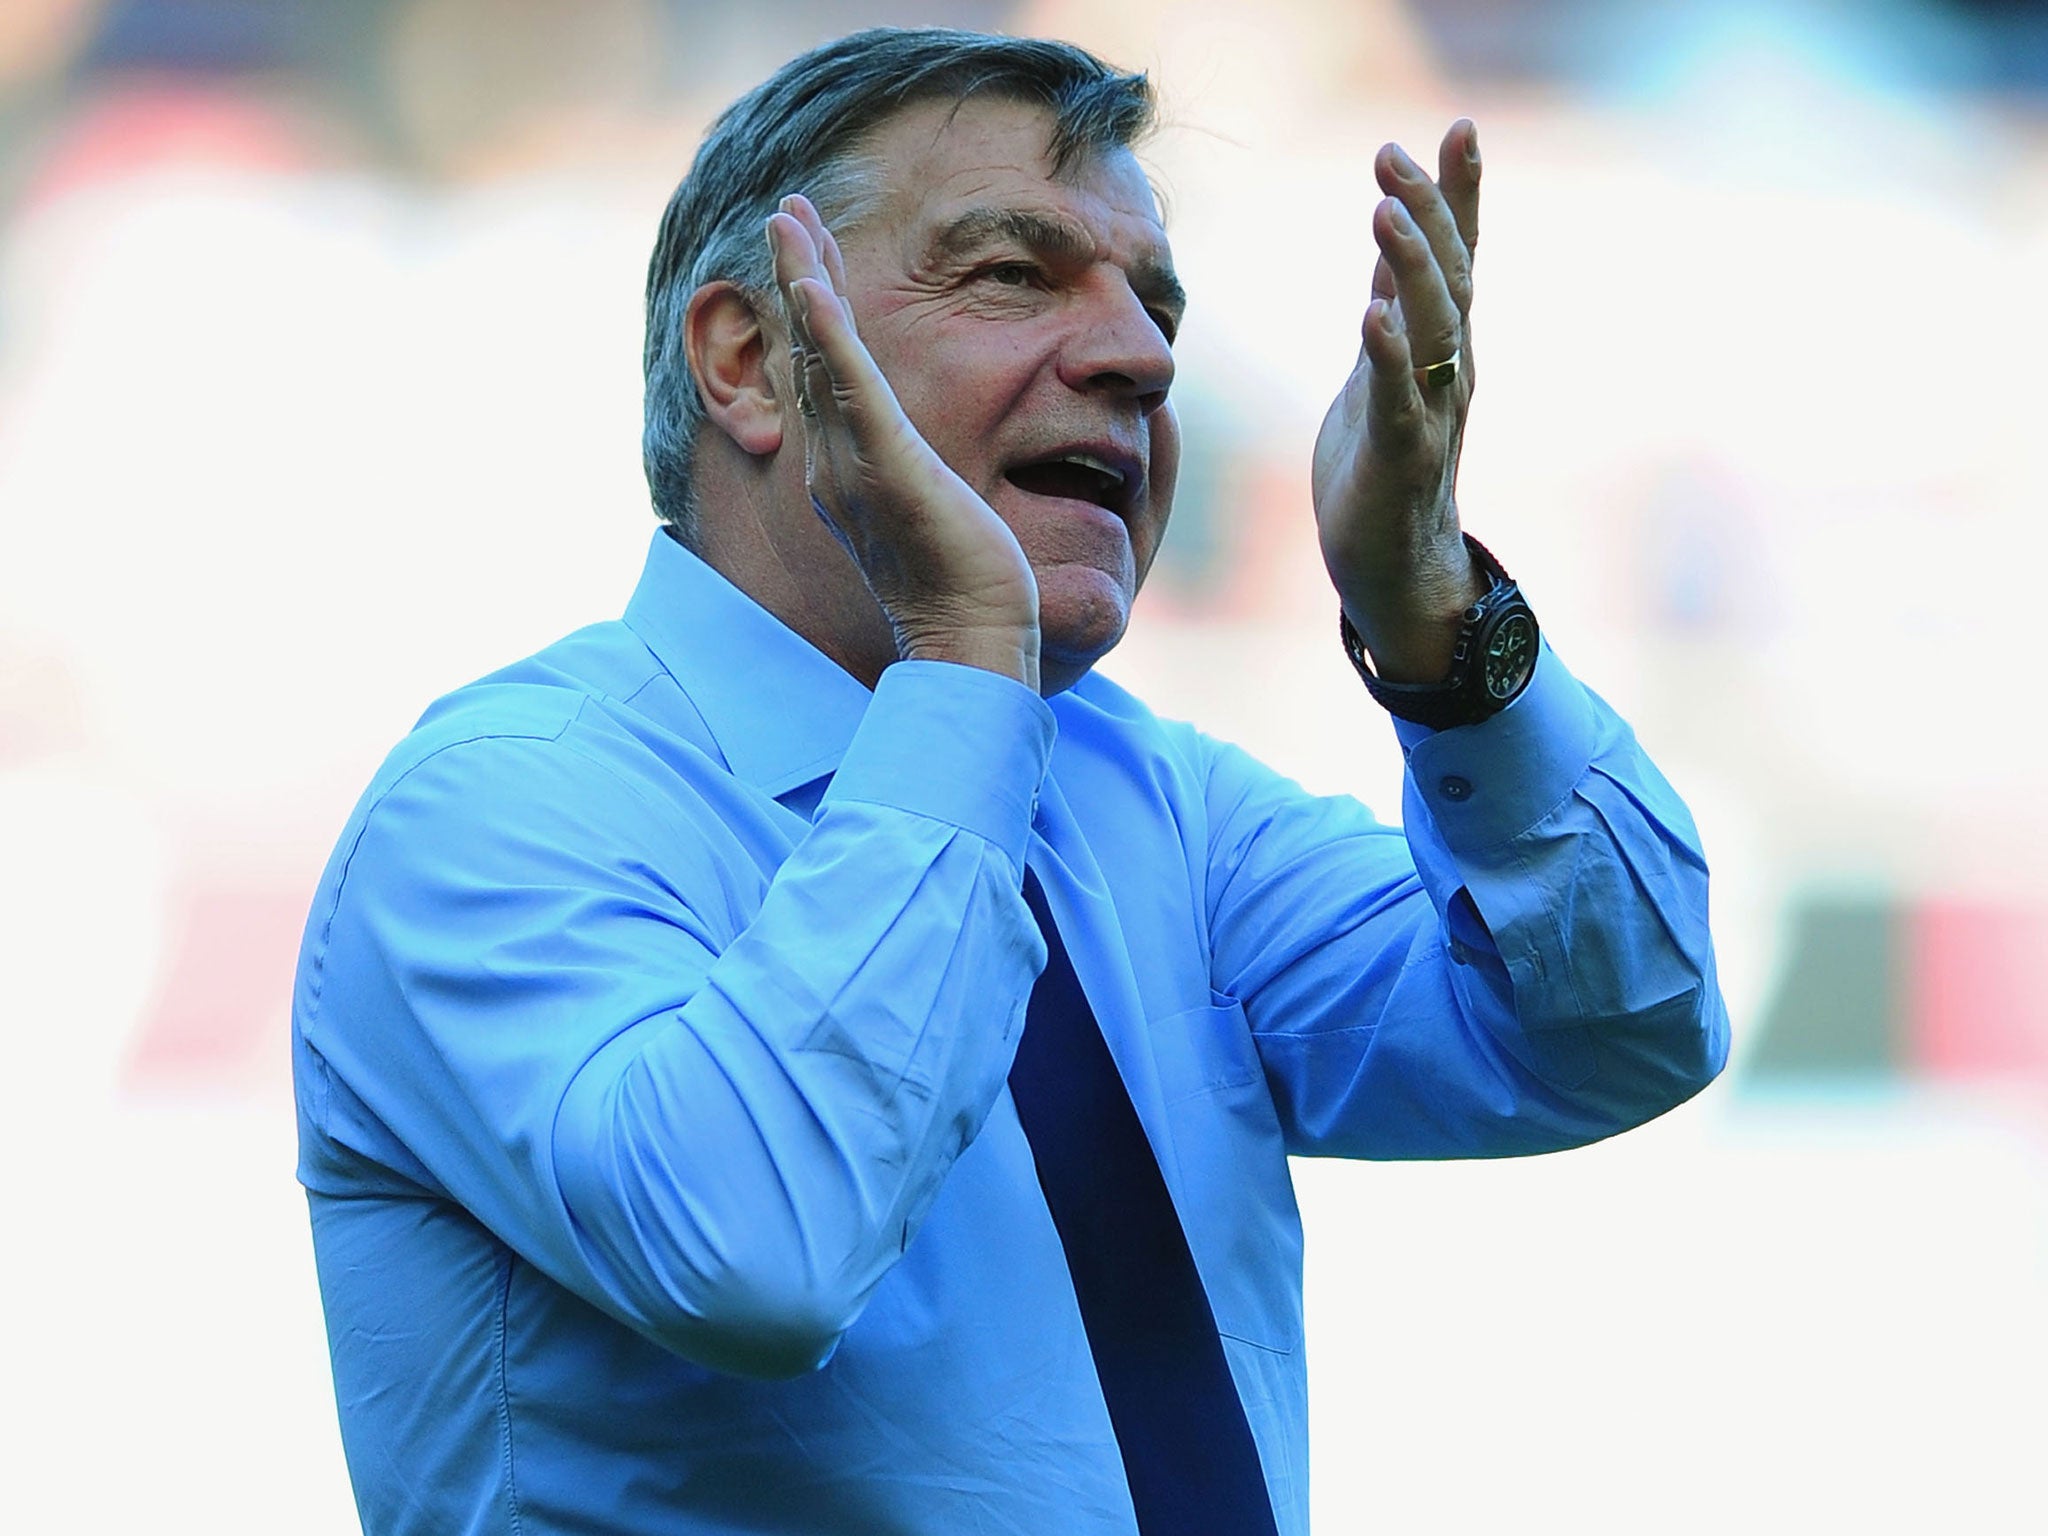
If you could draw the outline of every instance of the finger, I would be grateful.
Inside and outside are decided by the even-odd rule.
[[[772,256],[774,277],[788,324],[793,394],[797,408],[807,423],[816,416],[811,385],[824,382],[810,377],[815,349],[806,328],[794,290],[803,280],[820,281],[825,277],[811,234],[796,215],[780,210],[766,220],[766,233]]]
[[[1373,297],[1383,299],[1391,303],[1397,297],[1392,270],[1385,257],[1381,256],[1376,262],[1371,284],[1371,293]]]
[[[769,217],[769,226],[775,253],[776,275],[790,321],[792,346],[805,377],[804,386],[824,386],[799,404],[822,409],[828,399],[842,392],[839,385],[843,377],[819,342],[815,328],[819,315],[829,316],[830,323],[853,338],[853,346],[868,373],[878,380],[881,376],[863,346],[858,342],[851,311],[841,283],[834,283],[828,261],[837,249],[805,200],[785,199],[802,204],[801,212],[786,208]]]
[[[797,216],[785,210],[779,210],[769,216],[766,222],[767,237],[773,260],[775,282],[785,301],[785,309],[795,325],[795,306],[790,300],[791,286],[806,277],[829,283],[829,275],[823,266],[811,232]]]
[[[858,336],[849,302],[831,286],[812,234],[795,214],[779,212],[769,218],[777,251],[778,277],[788,274],[783,290],[790,315],[794,359],[801,376],[797,403],[806,416],[807,443],[817,448],[808,460],[816,493],[817,460],[826,460],[838,490],[850,495],[884,464],[903,464],[905,452],[929,454],[903,412],[891,385]],[[808,271],[794,271],[807,254]]]
[[[847,288],[843,257],[837,242],[813,203],[801,194],[793,194],[781,200],[780,210],[796,218],[804,227],[819,255],[826,277],[837,294],[845,296]]]
[[[812,334],[812,297],[822,286],[818,278],[809,276],[792,281],[784,291],[792,335],[791,366],[803,448],[803,483],[814,514],[849,557],[859,563],[859,552],[853,538],[854,523],[850,521],[839,447],[850,435],[840,418],[839,404],[828,365]]]
[[[1472,295],[1472,257],[1447,201],[1439,187],[1399,145],[1388,144],[1375,156],[1375,174],[1382,191],[1399,200],[1423,235],[1454,305],[1461,315],[1469,309]]]
[[[806,277],[793,286],[792,294],[803,339],[814,368],[822,369],[830,400],[819,399],[820,413],[833,408],[855,435],[856,447],[866,454],[881,445],[869,440],[873,427],[902,417],[893,389],[857,335],[848,304],[819,277]]]
[[[1427,433],[1430,411],[1415,380],[1415,362],[1401,328],[1401,318],[1393,306],[1375,302],[1366,312],[1364,328],[1364,392],[1366,396],[1366,437],[1378,453],[1395,466],[1415,462]]]
[[[1396,446],[1419,432],[1426,409],[1414,375],[1414,358],[1395,307],[1381,300],[1369,305],[1362,332],[1371,438],[1376,442]]]
[[[806,290],[827,290],[827,279],[811,229],[786,203],[767,220],[766,231],[789,333],[790,396],[798,418],[791,426],[802,442],[805,486],[815,512],[842,546],[852,549],[838,511],[841,506],[838,442],[846,435],[829,366],[815,339],[811,322],[816,309]]]
[[[1400,324],[1407,348],[1425,365],[1441,361],[1462,350],[1463,316],[1454,302],[1427,240],[1403,202],[1390,196],[1376,208],[1373,219],[1374,234],[1393,276]]]
[[[816,277],[807,277],[793,282],[788,291],[792,336],[791,352],[799,412],[806,420],[806,429],[815,432],[820,428],[826,410],[830,408],[836,418],[837,404],[830,365],[816,342],[812,327],[812,297],[822,286]]]
[[[1475,253],[1479,238],[1479,186],[1482,169],[1475,124],[1461,117],[1449,130],[1440,144],[1438,186],[1451,212],[1468,254]]]
[[[771,254],[772,274],[788,326],[792,352],[801,355],[804,344],[792,291],[794,283],[815,271],[815,255],[807,232],[793,215],[779,211],[767,217],[763,230]]]

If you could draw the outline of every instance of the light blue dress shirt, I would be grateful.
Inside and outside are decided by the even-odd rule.
[[[1131,1506],[1062,1255],[1004,1079],[1044,946],[1018,890],[1025,858],[1039,876],[1188,1231],[1286,1536],[1308,1526],[1300,1232],[1286,1155],[1421,1158],[1538,1153],[1615,1133],[1688,1098],[1720,1068],[1727,1039],[1706,924],[1706,870],[1688,814],[1621,722],[1546,650],[1527,694],[1492,722],[1438,734],[1407,728],[1406,836],[1347,799],[1321,799],[1093,676],[1049,704],[1008,678],[948,664],[900,663],[870,692],[663,534],[623,621],[596,625],[436,703],[379,771],[340,838],[311,910],[293,1004],[301,1149],[346,1452],[366,1530],[385,1533],[1130,1534]]]

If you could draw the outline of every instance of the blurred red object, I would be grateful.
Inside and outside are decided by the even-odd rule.
[[[1908,980],[1912,1069],[1928,1076],[1951,1078],[2048,1074],[2048,910],[1937,900],[1919,905],[1909,926]]]
[[[304,882],[258,878],[232,884],[188,885],[170,901],[169,939],[160,986],[144,1017],[122,1075],[124,1087],[144,1089],[241,1089],[284,1059],[297,954],[313,881],[310,875]]]
[[[324,160],[313,125],[280,101],[221,83],[198,84],[181,78],[144,76],[110,81],[57,130],[28,182],[23,203],[30,207],[119,182],[175,170],[212,170],[262,174],[286,174],[313,168]]]

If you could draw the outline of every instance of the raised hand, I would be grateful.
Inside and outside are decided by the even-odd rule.
[[[893,628],[900,657],[961,662],[1012,675],[1035,689],[1039,686],[1038,588],[1031,567],[1008,526],[927,444],[903,411],[890,385],[858,336],[838,245],[807,198],[791,195],[766,224],[792,336],[791,370],[802,422],[806,483],[814,507],[855,561]]]
[[[1386,144],[1375,158],[1375,177],[1385,196],[1371,219],[1379,251],[1357,364],[1325,417],[1314,451],[1312,487],[1322,553],[1345,610],[1384,679],[1399,682],[1435,682],[1448,671],[1460,613],[1486,589],[1462,543],[1454,482],[1474,383],[1469,323],[1481,169],[1475,128],[1462,118],[1449,129],[1440,146],[1438,175],[1433,181],[1398,145]]]

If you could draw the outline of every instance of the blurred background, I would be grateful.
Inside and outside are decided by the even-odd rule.
[[[1738,1044],[1729,1075],[1698,1101],[1620,1142],[1524,1164],[1303,1166],[1319,1531],[2048,1530],[2048,776],[2041,757],[2048,239],[2048,22],[2037,5],[1795,0],[1660,7],[1609,0],[1120,0],[800,0],[7,0],[0,8],[0,1007],[13,1089],[0,1136],[12,1188],[6,1375],[30,1429],[9,1487],[19,1529],[343,1533],[354,1529],[294,1158],[286,1016],[300,922],[329,845],[380,757],[434,695],[625,604],[652,526],[638,464],[640,284],[657,217],[711,113],[803,46],[876,21],[1062,35],[1156,77],[1169,125],[1147,150],[1194,303],[1179,352],[1190,454],[1173,535],[1110,674],[1301,778],[1399,817],[1399,753],[1341,659],[1306,508],[1309,444],[1352,356],[1370,273],[1371,154],[1392,137],[1425,158],[1457,114],[1480,123],[1487,167],[1465,517],[1529,587],[1558,652],[1627,716],[1698,813],[1717,880],[1715,923]]]

